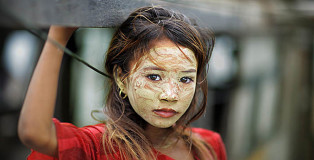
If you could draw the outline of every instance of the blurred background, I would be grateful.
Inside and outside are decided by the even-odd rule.
[[[58,0],[54,1],[44,0],[40,1],[32,0],[0,0],[0,131],[0,159],[17,160],[26,158],[31,151],[22,145],[17,136],[17,125],[20,112],[31,75],[38,59],[44,42],[29,32],[25,30],[25,26],[35,29],[41,33],[47,33],[50,24],[84,27],[77,30],[67,46],[71,50],[98,69],[102,70],[106,51],[116,26],[120,24],[132,10],[138,7],[148,5],[160,5],[171,9],[178,10],[192,18],[202,26],[211,28],[216,36],[216,43],[209,67],[208,80],[209,86],[208,107],[205,115],[193,124],[193,126],[210,129],[220,133],[226,145],[228,159],[233,160],[310,160],[314,159],[314,101],[313,97],[314,59],[314,0],[222,0],[164,0],[160,1],[138,0],[131,1],[123,0],[112,1],[108,0]],[[81,126],[98,123],[91,116],[92,110],[102,110],[107,89],[106,78],[93,71],[65,54],[62,65],[55,115],[59,120]],[[101,112],[93,115],[100,119],[105,118]]]

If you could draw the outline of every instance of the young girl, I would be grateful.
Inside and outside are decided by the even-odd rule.
[[[117,30],[110,44],[105,63],[106,70],[110,77],[110,88],[105,107],[105,112],[108,119],[104,124],[100,124],[78,128],[69,123],[62,123],[53,118],[59,72],[63,52],[48,41],[45,45],[31,81],[21,113],[18,129],[20,138],[25,145],[33,149],[28,159],[40,159],[83,160],[87,159],[100,160],[110,159],[111,160],[122,159],[153,160],[151,159],[165,160],[178,159],[176,160],[210,159],[226,160],[226,155],[224,145],[218,133],[207,130],[187,127],[191,122],[199,118],[205,110],[207,93],[206,66],[210,58],[214,42],[214,37],[209,31],[199,28],[183,15],[160,7],[144,7],[133,12]],[[65,46],[75,28],[52,26],[49,31],[49,37]]]

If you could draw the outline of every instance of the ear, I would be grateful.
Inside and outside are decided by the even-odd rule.
[[[120,67],[116,66],[114,68],[115,72],[114,70],[114,77],[115,81],[120,89],[121,89],[121,90],[124,94],[126,90],[126,83],[124,82],[122,70]]]

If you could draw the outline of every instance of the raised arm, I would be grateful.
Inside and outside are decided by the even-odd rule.
[[[57,140],[55,128],[54,124],[52,121],[55,105],[59,74],[60,67],[63,55],[63,51],[56,47],[51,42],[47,41],[44,47],[34,72],[31,80],[21,112],[19,120],[18,129],[18,134],[22,142],[27,146],[35,150],[48,155],[55,156],[57,155]],[[75,30],[75,28],[62,27],[58,26],[51,26],[49,32],[48,36],[61,44],[65,46],[72,34]]]

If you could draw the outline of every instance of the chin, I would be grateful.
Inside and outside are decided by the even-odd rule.
[[[170,128],[175,124],[170,123],[172,124],[151,124],[151,123],[149,124],[157,128],[162,128],[165,129]]]

